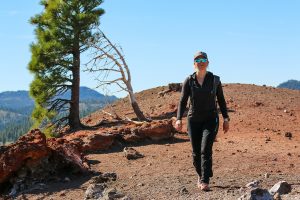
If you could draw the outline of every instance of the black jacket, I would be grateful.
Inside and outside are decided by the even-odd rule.
[[[196,73],[192,74],[191,76],[187,77],[182,86],[181,96],[178,108],[177,117],[178,120],[181,120],[187,104],[188,99],[190,96],[190,105],[188,113],[189,118],[194,121],[202,121],[208,119],[217,117],[217,109],[216,100],[217,99],[223,118],[229,118],[227,111],[226,102],[224,98],[221,81],[217,86],[216,90],[216,99],[215,94],[213,91],[214,80],[214,76],[211,72],[207,72],[203,82],[202,87],[198,82],[196,78]]]

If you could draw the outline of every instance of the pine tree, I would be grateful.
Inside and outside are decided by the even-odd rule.
[[[36,36],[36,42],[31,45],[31,60],[28,68],[34,75],[34,79],[30,86],[30,93],[35,101],[35,108],[32,114],[36,126],[40,124],[46,119],[52,120],[52,123],[57,125],[63,122],[67,122],[71,129],[77,129],[81,127],[79,115],[79,97],[80,75],[80,55],[88,49],[88,41],[95,39],[95,30],[99,25],[100,16],[105,12],[99,7],[103,0],[90,0],[86,1],[78,0],[41,0],[40,4],[44,6],[44,11],[31,18],[30,23],[36,26],[35,32]],[[65,99],[59,96],[71,89],[71,99]],[[65,112],[69,113],[64,117],[55,117],[61,112]]]

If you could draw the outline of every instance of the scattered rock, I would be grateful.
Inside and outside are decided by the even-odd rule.
[[[256,188],[252,189],[245,194],[239,198],[237,199],[240,200],[273,200],[273,199],[272,195],[267,191],[269,190],[259,188]]]
[[[276,193],[279,193],[280,195],[283,194],[287,194],[292,191],[290,190],[292,189],[290,184],[289,184],[285,181],[281,181],[277,183],[268,191],[273,195]]]
[[[189,194],[189,191],[185,188],[187,187],[182,187],[180,190],[180,195],[185,195]]]
[[[65,177],[64,180],[64,182],[70,182],[71,181],[69,177]]]
[[[169,104],[169,109],[173,110],[178,106],[174,104]]]
[[[227,101],[227,103],[233,103],[234,102],[233,98],[229,98]]]
[[[279,193],[275,193],[274,197],[273,195],[274,200],[282,200],[280,194]]]
[[[263,106],[265,105],[261,102],[256,101],[254,104],[255,107]]]
[[[166,94],[170,92],[175,91],[173,92],[181,91],[182,85],[181,83],[172,83],[168,84],[168,89],[160,92],[158,93],[159,97],[162,97]]]
[[[121,135],[121,136],[125,141],[132,142],[137,142],[141,140],[149,138],[149,139],[159,141],[157,140],[167,139],[173,137],[175,132],[176,132],[175,129],[172,124],[172,120],[160,120],[156,121],[148,122],[144,122],[140,125],[134,127],[128,130],[129,129],[124,129],[120,131]]]
[[[258,180],[254,180],[254,181],[247,184],[246,183],[246,187],[250,189],[255,188],[257,188],[259,184],[259,181]]]
[[[99,199],[103,197],[104,195],[103,193],[104,191],[107,187],[107,185],[103,183],[101,184],[90,184],[87,189],[85,193],[85,196],[84,200],[93,199]]]
[[[166,93],[170,92],[170,90],[164,90],[166,91],[162,91],[158,93],[159,97],[163,97]]]
[[[85,151],[86,151],[105,150],[110,148],[112,145],[114,141],[115,137],[115,135],[111,134],[97,133],[99,134],[93,134],[83,138],[82,141],[83,142],[82,146],[82,150]]]
[[[110,189],[105,190],[103,200],[109,200],[122,199],[120,198],[124,199],[122,198],[126,196],[122,193],[118,191],[114,188],[110,188]]]
[[[265,140],[266,144],[267,142],[271,141],[271,138],[267,136],[266,135]]]
[[[66,196],[66,193],[64,191],[60,193],[59,196]]]
[[[169,90],[174,91],[181,91],[182,85],[181,83],[170,83],[169,85],[168,83]]]
[[[116,173],[104,173],[92,178],[88,187],[85,193],[85,195],[84,200],[92,199],[93,200],[130,200],[130,198],[126,196],[122,193],[118,191],[114,188],[109,188],[107,184],[107,183],[111,181],[115,181],[117,177]]]
[[[292,133],[290,132],[285,132],[285,137],[286,137],[290,139],[292,138]]]
[[[116,181],[117,177],[117,174],[112,172],[106,172],[108,173],[103,173],[102,175],[102,173],[99,175],[92,178],[91,179],[89,182],[91,184],[104,183],[112,181]]]
[[[9,196],[14,197],[16,196],[17,192],[18,188],[17,190],[17,185],[15,184],[14,183],[13,188],[12,186],[10,193],[9,191]]]
[[[124,152],[124,156],[129,160],[138,159],[138,158],[142,158],[145,156],[143,155],[133,148],[131,147],[125,147],[123,151]]]
[[[268,173],[264,174],[265,179],[266,178],[269,178],[271,176],[269,175],[271,174]]]
[[[145,138],[149,138],[153,140],[160,140],[170,138],[174,136],[175,130],[172,124],[172,120],[160,120],[158,121],[149,123],[145,123],[140,127],[138,129],[137,134],[141,137]]]

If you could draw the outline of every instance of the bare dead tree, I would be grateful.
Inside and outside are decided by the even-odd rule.
[[[144,115],[139,106],[134,94],[133,89],[131,82],[131,76],[129,68],[125,60],[121,46],[112,43],[101,30],[98,30],[98,37],[95,39],[90,41],[90,45],[93,49],[91,54],[92,58],[86,65],[86,71],[93,72],[97,73],[97,78],[98,84],[97,88],[102,86],[115,84],[123,91],[128,92],[129,100],[134,111],[137,117],[141,121],[149,121]]]

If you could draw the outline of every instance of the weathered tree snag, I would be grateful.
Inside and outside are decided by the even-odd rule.
[[[102,77],[97,79],[99,82],[98,87],[115,84],[123,91],[128,92],[129,96],[129,100],[134,111],[139,121],[150,121],[145,116],[141,110],[134,95],[133,88],[131,82],[131,74],[128,66],[122,53],[122,48],[111,42],[101,30],[99,30],[99,36],[98,40],[90,41],[90,46],[95,49],[93,55],[95,56],[87,63],[87,67],[86,71],[93,72],[97,72],[100,74],[96,77]],[[116,76],[113,76],[113,78],[108,78],[110,73],[115,73]],[[89,66],[90,63],[93,66]]]

